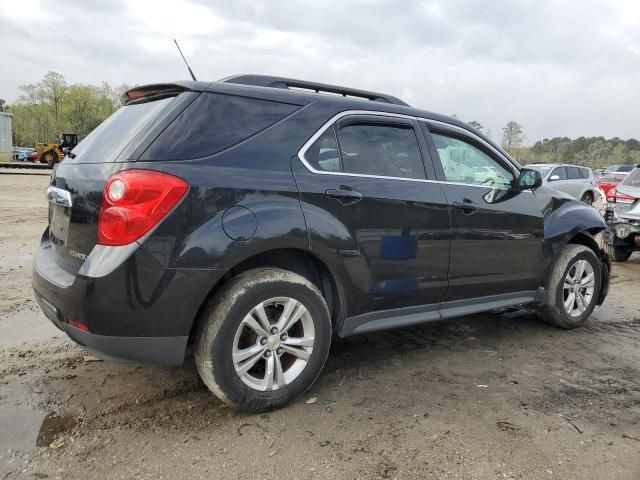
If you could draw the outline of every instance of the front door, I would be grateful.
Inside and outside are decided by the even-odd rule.
[[[435,161],[436,174],[441,182],[451,209],[452,242],[448,292],[445,301],[464,300],[498,295],[503,296],[527,292],[523,296],[533,296],[540,285],[543,269],[543,245],[544,233],[543,214],[536,201],[535,193],[529,191],[519,192],[510,187],[518,172],[514,165],[492,148],[488,143],[458,127],[424,123],[424,127]]]
[[[423,135],[417,135],[415,120],[383,115],[346,115],[316,134],[293,161],[293,168],[310,237],[311,250],[342,270],[347,301],[347,315],[351,317],[375,311],[418,305],[433,304],[435,309],[446,293],[450,242],[448,206],[440,184],[426,180],[434,175],[431,162],[423,163],[422,153],[429,154]]]

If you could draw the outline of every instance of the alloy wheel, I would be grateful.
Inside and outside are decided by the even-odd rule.
[[[563,289],[563,302],[565,310],[571,317],[577,317],[583,314],[588,308],[593,300],[595,288],[595,275],[593,266],[586,260],[577,260],[568,270],[564,280]]]
[[[244,317],[235,334],[232,353],[233,364],[237,374],[246,385],[258,391],[270,391],[285,387],[296,379],[304,369],[312,354],[315,338],[315,332],[313,320],[309,312],[302,302],[289,297],[277,297],[259,303]]]

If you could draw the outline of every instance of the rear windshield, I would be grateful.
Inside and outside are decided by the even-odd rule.
[[[139,160],[184,160],[208,156],[229,148],[264,130],[300,108],[296,105],[239,96],[210,93],[204,93],[180,114],[160,135],[142,156]]]
[[[640,187],[640,168],[635,168],[621,183],[621,185],[627,186]]]
[[[142,129],[146,125],[160,113],[175,97],[170,97],[159,100],[125,106],[122,107],[105,120],[72,150],[72,154],[64,160],[68,163],[100,163],[113,161]]]

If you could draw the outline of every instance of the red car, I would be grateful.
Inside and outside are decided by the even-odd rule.
[[[33,151],[26,157],[26,161],[34,163],[36,162],[38,157],[38,153],[37,151]]]
[[[605,198],[609,198],[609,192],[613,190],[619,183],[625,179],[628,173],[609,173],[597,179],[598,186],[602,191]]]

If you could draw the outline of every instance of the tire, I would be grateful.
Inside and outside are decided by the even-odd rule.
[[[632,253],[632,250],[621,246],[612,245],[608,250],[610,256],[612,261],[617,262],[626,262],[630,257]]]
[[[50,150],[42,153],[40,157],[40,162],[42,163],[46,163],[50,165],[57,163],[58,159],[58,154],[54,151]]]
[[[595,308],[601,289],[601,264],[594,251],[584,245],[568,244],[562,251],[554,264],[549,283],[547,304],[538,311],[543,321],[554,326],[565,329],[575,328],[583,324],[592,313]],[[579,272],[574,269],[577,265],[585,266],[583,275],[588,275],[588,269],[582,261],[588,264],[593,274],[593,290],[587,301],[587,289],[582,288],[578,285],[574,285],[580,292],[580,298],[585,298],[586,304],[580,305],[575,292],[574,295],[575,302],[571,304],[572,313],[570,314],[565,306],[565,301],[569,301],[572,290],[565,291],[565,280],[569,281],[571,275],[575,276]],[[586,277],[581,275],[580,280],[587,286]],[[585,306],[584,310],[580,312],[581,306]]]
[[[297,274],[277,268],[260,268],[245,272],[231,279],[206,307],[200,320],[195,342],[195,360],[198,371],[205,384],[221,401],[238,410],[248,412],[262,412],[280,408],[292,402],[310,388],[318,377],[328,356],[332,333],[331,319],[327,305],[318,288],[307,279]],[[307,311],[283,332],[291,336],[283,340],[282,332],[270,333],[277,324],[286,305],[296,305],[291,299],[304,306]],[[256,333],[264,324],[256,310],[263,302],[267,307],[262,309],[269,317],[269,337]],[[236,360],[250,349],[262,349],[260,354],[241,362]],[[303,339],[307,342],[311,335],[312,347],[294,347],[289,342]],[[268,376],[267,372],[270,365],[282,375]],[[237,369],[242,370],[257,357],[256,364],[241,374]],[[294,306],[290,317],[294,319],[300,311]],[[269,377],[275,384],[269,387],[265,384]],[[297,355],[309,356],[305,361]],[[275,369],[275,365],[281,365],[281,370]],[[296,355],[291,355],[290,350],[295,350]]]
[[[594,195],[592,192],[588,191],[584,193],[581,199],[582,202],[588,205],[592,205],[594,201]]]

